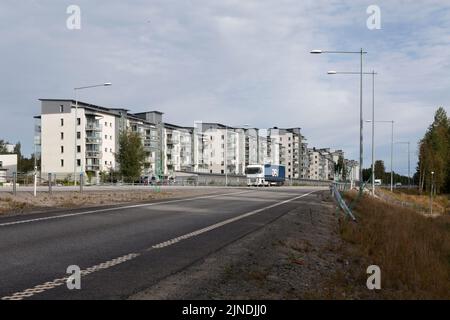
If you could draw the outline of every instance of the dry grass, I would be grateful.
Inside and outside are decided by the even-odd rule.
[[[8,193],[0,193],[0,214],[21,213],[50,208],[72,208],[94,206],[111,204],[148,201],[151,200],[201,194],[205,194],[205,191],[187,190],[173,190],[170,192],[156,192],[152,189],[147,190],[121,191],[92,191],[81,194],[76,192],[54,192],[51,196],[47,193],[38,193],[37,198],[33,197],[32,193],[24,192],[19,192],[16,197]]]
[[[427,218],[410,209],[398,206],[368,197],[364,197],[355,207],[359,219],[357,223],[346,221],[341,223],[341,237],[350,245],[350,249],[347,253],[360,258],[366,263],[380,266],[382,274],[382,289],[379,293],[379,297],[391,299],[450,299],[450,215],[444,215],[437,218]],[[358,270],[354,276],[359,280],[367,279],[364,268],[356,266],[352,269]],[[347,199],[352,200],[356,194],[348,194]]]
[[[430,208],[430,194],[419,194],[418,190],[414,189],[398,189],[391,192],[385,189],[378,189],[377,193],[379,192],[383,195],[393,198],[401,202],[412,204],[417,207],[420,211],[428,212]],[[439,195],[433,198],[433,212],[443,214],[450,213],[450,195]]]

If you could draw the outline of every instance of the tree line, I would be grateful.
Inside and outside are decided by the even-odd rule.
[[[384,161],[380,160],[376,160],[374,164],[375,179],[379,179],[382,180],[382,183],[388,185],[391,181],[391,172],[386,170],[385,166]],[[393,184],[400,183],[403,185],[408,185],[409,183],[414,184],[413,179],[409,179],[408,176],[401,175],[393,171]],[[371,181],[372,172],[372,168],[363,169],[363,181]]]
[[[419,159],[415,176],[418,181],[420,192],[426,191],[430,191],[433,182],[436,193],[450,193],[450,121],[444,108],[440,107],[435,114],[433,123],[428,128],[424,136],[419,142],[418,146],[419,154]]]

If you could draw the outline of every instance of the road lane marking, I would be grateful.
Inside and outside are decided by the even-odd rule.
[[[183,235],[161,243],[153,246],[146,251],[154,249],[159,249],[164,248],[179,242],[199,235],[221,227],[231,223],[245,218],[275,207],[294,201],[307,196],[317,191],[312,191],[312,192],[286,200],[258,209],[252,211],[238,216],[233,218],[228,219],[210,226],[197,230],[188,234]]]
[[[183,199],[171,200],[151,203],[125,206],[109,208],[99,209],[68,214],[39,218],[24,220],[15,221],[4,223],[0,223],[0,227],[37,222],[58,219],[91,214],[105,212],[115,211],[119,210],[137,208],[153,206],[158,205],[197,200],[213,198],[223,196],[242,194],[252,192],[250,191],[245,191],[241,192],[235,192],[215,195],[205,196]]]
[[[188,239],[192,238],[221,227],[272,208],[280,206],[310,195],[321,190],[316,190],[311,192],[298,196],[258,209],[240,215],[192,232],[152,246],[149,248],[144,250],[140,253],[131,253],[108,261],[83,270],[81,271],[81,275],[85,276],[92,273],[107,269],[123,263],[129,261],[133,260],[140,256],[145,252],[158,249],[162,249]],[[17,292],[9,296],[2,297],[1,300],[22,300],[55,288],[65,284],[70,277],[70,276],[56,279],[23,291]]]
[[[23,291],[14,293],[10,296],[6,296],[1,298],[1,300],[22,300],[33,296],[38,294],[58,287],[66,284],[70,276],[56,279]],[[99,264],[81,271],[81,276],[85,276],[94,272],[110,268],[128,261],[132,260],[141,255],[142,254],[136,253],[132,253],[127,255]]]

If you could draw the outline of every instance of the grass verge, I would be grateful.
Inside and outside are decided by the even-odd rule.
[[[444,215],[434,218],[429,218],[418,213],[412,209],[399,206],[366,196],[359,201],[354,209],[358,217],[358,224],[343,219],[340,224],[340,233],[343,240],[345,253],[349,261],[359,261],[359,263],[350,265],[349,274],[342,275],[336,279],[339,283],[333,286],[341,286],[351,296],[359,298],[406,299],[450,299],[450,215]],[[375,292],[369,292],[364,285],[367,278],[366,269],[370,265],[377,265],[381,268],[382,290]],[[351,201],[357,196],[353,192],[346,195],[347,201]]]

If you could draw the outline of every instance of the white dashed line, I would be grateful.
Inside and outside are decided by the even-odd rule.
[[[269,209],[288,203],[307,196],[318,191],[314,191],[286,200],[237,216],[198,230],[158,244],[157,244],[143,251],[147,251],[165,248],[184,240],[186,240],[234,222],[256,214]],[[56,279],[23,291],[15,293],[9,296],[2,297],[1,300],[22,300],[55,288],[65,284],[70,276]],[[81,275],[85,276],[92,273],[110,268],[125,262],[130,261],[140,256],[143,253],[132,253],[127,255],[114,259],[108,261],[86,269],[81,271]],[[136,206],[128,206],[132,208]]]

